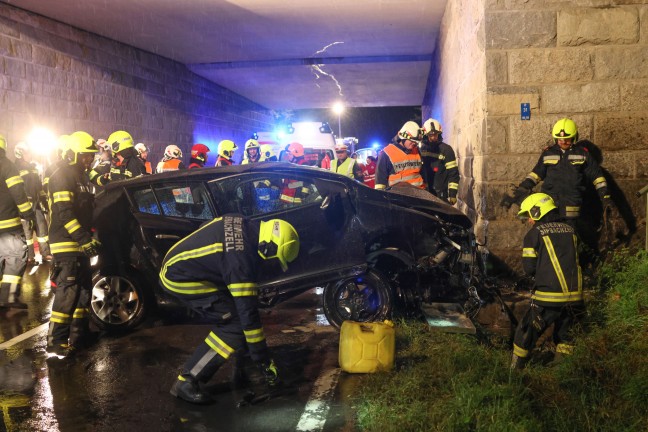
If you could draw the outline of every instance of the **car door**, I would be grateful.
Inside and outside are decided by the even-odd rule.
[[[260,284],[267,284],[271,282],[283,282],[299,279],[321,279],[327,275],[334,275],[342,269],[365,264],[365,255],[357,220],[345,183],[318,178],[312,174],[306,175],[296,173],[256,172],[211,181],[209,185],[219,214],[232,213],[240,213],[254,221],[264,221],[276,218],[286,220],[294,226],[300,236],[300,252],[298,258],[290,264],[287,272],[282,273],[277,260],[262,261],[258,274]],[[301,192],[297,195],[291,195],[291,189]]]
[[[134,206],[134,215],[138,223],[142,242],[142,248],[150,260],[150,264],[158,270],[167,251],[178,241],[198,229],[200,225],[211,220],[216,217],[207,189],[204,183],[197,181],[188,181],[179,179],[168,179],[160,183],[155,183],[137,188],[130,191],[130,195]]]

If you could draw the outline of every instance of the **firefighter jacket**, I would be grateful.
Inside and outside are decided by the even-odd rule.
[[[111,173],[110,177],[111,181],[114,181],[128,179],[140,176],[146,174],[145,166],[136,154],[134,148],[128,148],[120,153],[123,158],[119,166],[113,166],[111,169]]]
[[[219,155],[215,164],[215,167],[229,166],[233,165],[233,161],[229,159],[225,158]]]
[[[111,178],[110,177],[112,165],[110,160],[98,160],[93,166],[88,174],[90,182],[97,186],[102,187],[106,186],[110,182]],[[108,176],[105,175],[108,174]]]
[[[300,180],[292,179],[284,179],[280,195],[280,201],[287,204],[301,204],[306,196],[310,193],[310,189]],[[304,157],[299,157],[294,159],[293,163],[297,165],[306,165],[306,161]]]
[[[363,175],[363,180],[364,184],[373,189],[375,187],[375,183],[376,161],[369,161],[364,165],[362,173]]]
[[[60,166],[51,176],[49,182],[50,215],[51,219],[50,224],[49,238],[52,255],[59,257],[84,255],[80,245],[86,244],[92,240],[91,232],[92,218],[94,207],[94,195],[91,191],[91,187],[86,172],[77,165],[66,164]]]
[[[424,187],[423,179],[420,172],[422,163],[420,155],[416,149],[408,150],[399,144],[391,144],[386,146],[378,158],[376,172],[376,189],[384,189],[388,186],[393,186],[398,183],[405,182],[420,188]]]
[[[21,217],[24,219],[33,219],[34,215],[31,202],[29,201],[25,192],[24,182],[19,173],[14,163],[5,157],[4,151],[0,150],[0,233],[11,232],[13,231],[22,232],[23,228],[21,222]]]
[[[159,173],[175,171],[185,169],[185,167],[182,161],[178,159],[169,159],[167,160],[163,160],[159,162],[156,168],[156,172]]]
[[[52,174],[62,166],[68,165],[67,161],[59,160],[51,164],[44,170],[43,177],[43,181],[42,183],[44,192],[48,197],[49,191],[49,181]]]
[[[188,169],[202,168],[204,167],[204,162],[197,159],[191,158],[190,160],[190,164],[188,167]]]
[[[168,251],[161,266],[160,281],[165,290],[178,297],[195,299],[202,298],[216,298],[227,296],[233,299],[252,358],[258,358],[267,351],[267,347],[258,310],[257,270],[261,259],[258,253],[259,223],[248,220],[236,213],[214,219],[177,243]]]
[[[34,163],[28,162],[21,158],[17,158],[15,164],[24,183],[25,192],[32,206],[35,211],[41,199],[46,199],[39,173]]]
[[[556,144],[543,151],[536,165],[519,186],[530,190],[543,180],[541,191],[551,196],[560,210],[561,215],[568,218],[575,218],[579,217],[586,185],[585,181],[590,182],[595,188],[601,199],[609,198],[607,184],[600,167],[585,147],[576,143],[568,150],[564,151]]]
[[[581,269],[578,263],[577,246],[577,240],[574,228],[568,224],[560,221],[557,216],[552,218],[550,214],[537,223],[526,235],[523,242],[523,268],[528,275],[535,276],[535,283],[532,298],[537,304],[545,306],[557,306],[567,303],[579,302],[583,300]]]
[[[429,191],[439,197],[444,199],[456,197],[458,191],[460,175],[459,174],[457,161],[453,150],[448,144],[441,142],[430,142],[424,139],[420,151],[422,162],[422,168],[421,173],[425,183]]]
[[[334,159],[331,163],[330,170],[356,180],[361,181],[363,180],[362,169],[359,163],[357,163],[357,160],[349,157],[347,157],[344,161],[340,163],[339,159]]]

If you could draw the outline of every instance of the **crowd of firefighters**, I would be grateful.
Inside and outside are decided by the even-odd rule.
[[[7,141],[0,135],[0,308],[27,309],[20,297],[21,281],[27,265],[35,259],[34,231],[43,260],[52,260],[51,279],[56,288],[48,335],[48,351],[65,358],[72,350],[87,345],[91,278],[90,259],[102,247],[91,231],[95,192],[111,182],[153,173],[152,165],[148,160],[149,148],[142,143],[135,144],[128,131],[116,131],[105,140],[96,140],[86,132],[80,131],[59,138],[55,154],[41,181],[28,146],[19,142],[14,149],[15,163],[6,158]],[[247,345],[270,382],[277,381],[277,370],[269,357],[256,307],[255,259],[278,258],[284,271],[299,252],[299,236],[291,225],[279,219],[253,224],[240,215],[216,219],[176,244],[167,255],[160,276],[162,286],[191,306],[204,311],[205,293],[217,296],[212,305],[214,320],[220,323],[187,363],[172,390],[172,394],[194,403],[206,403],[209,398],[197,385],[211,377],[220,364],[238,349]],[[514,192],[502,199],[502,206],[520,205],[518,216],[529,219],[535,225],[524,240],[523,257],[525,271],[536,276],[532,306],[516,332],[513,363],[518,366],[524,362],[540,334],[552,323],[556,323],[555,335],[560,353],[569,353],[569,331],[583,303],[581,271],[578,260],[577,232],[586,181],[590,182],[601,198],[605,211],[612,207],[605,180],[597,163],[579,141],[576,123],[567,118],[557,121],[552,130],[553,144],[543,151],[537,164]],[[325,153],[317,165],[353,179],[377,190],[403,185],[425,189],[451,205],[457,204],[460,174],[454,151],[443,140],[441,123],[429,118],[421,127],[414,121],[407,121],[376,159],[370,156],[361,165],[343,142],[335,144],[335,159]],[[251,139],[245,143],[243,164],[278,160],[272,147]],[[168,145],[155,173],[185,169],[182,152],[177,145]],[[229,139],[218,143],[216,166],[232,166],[237,145]],[[192,147],[188,169],[205,167],[210,149],[199,142]],[[290,142],[285,148],[286,161],[296,164],[306,164],[304,145]],[[207,256],[194,254],[195,248],[216,248]],[[225,298],[217,288],[220,283],[226,285],[231,295]],[[532,189],[542,181],[542,194],[532,194]],[[240,274],[225,270],[222,266],[238,269]],[[185,275],[199,275],[195,281]]]

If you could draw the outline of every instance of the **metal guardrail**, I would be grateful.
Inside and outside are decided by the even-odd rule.
[[[647,202],[646,209],[646,231],[645,248],[648,252],[648,185],[646,185],[640,190],[636,193],[636,197],[640,197],[643,195],[647,195],[646,204]]]

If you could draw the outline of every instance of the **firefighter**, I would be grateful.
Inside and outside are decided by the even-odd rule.
[[[553,338],[556,345],[556,359],[572,351],[571,329],[584,311],[581,270],[578,262],[577,241],[574,227],[561,221],[561,217],[553,200],[549,195],[542,193],[535,193],[526,198],[521,204],[518,216],[527,220],[533,226],[524,238],[522,256],[523,266],[526,274],[535,277],[530,308],[520,322],[515,332],[511,368],[522,368],[539,338],[550,325],[554,324]]]
[[[21,280],[27,264],[27,249],[25,235],[20,218],[28,220],[31,226],[34,222],[34,215],[32,206],[26,195],[23,181],[16,166],[6,156],[7,142],[4,136],[0,135],[0,274],[2,278],[0,284],[0,308],[26,309],[27,305],[19,300],[21,292]]]
[[[207,156],[210,150],[206,145],[200,143],[196,143],[191,150],[191,155],[189,169],[200,168],[204,167],[207,161],[208,156]]]
[[[43,188],[45,193],[49,196],[49,180],[51,176],[56,170],[62,166],[67,165],[67,161],[63,158],[68,148],[69,142],[71,139],[69,135],[62,135],[58,138],[56,147],[53,149],[48,157],[49,164],[43,174]]]
[[[420,172],[422,163],[417,147],[420,140],[420,126],[415,122],[409,121],[405,123],[396,136],[394,142],[387,145],[379,156],[377,161],[376,174],[376,189],[386,189],[400,183],[408,183],[419,188],[424,188],[424,182]]]
[[[260,162],[261,158],[260,145],[258,141],[254,139],[250,139],[245,143],[244,154],[244,158],[241,164],[247,164]]]
[[[67,164],[62,166],[52,174],[49,184],[49,198],[51,203],[50,244],[54,258],[52,277],[57,287],[55,293],[47,340],[48,352],[61,357],[66,357],[87,342],[89,334],[88,321],[92,282],[90,263],[90,257],[97,255],[101,243],[92,237],[91,229],[94,199],[86,172],[90,167],[97,148],[94,139],[86,132],[78,131],[71,135],[65,157]]]
[[[105,140],[102,139],[97,141],[97,146],[99,150],[99,157],[94,161],[90,171],[88,174],[89,179],[96,189],[102,190],[110,181],[111,172],[113,161],[112,146]]]
[[[110,145],[114,155],[118,159],[118,164],[114,163],[111,169],[110,181],[114,181],[128,179],[140,176],[146,174],[146,169],[143,163],[137,156],[137,152],[134,147],[132,136],[128,132],[120,130],[112,133],[106,142]]]
[[[176,145],[168,145],[165,149],[164,154],[162,160],[158,164],[156,168],[156,173],[160,173],[173,171],[177,171],[185,168],[185,167],[181,159],[183,156],[181,149]]]
[[[28,146],[23,142],[19,142],[14,149],[15,161],[15,165],[19,172],[24,184],[25,191],[30,202],[35,216],[35,224],[32,228],[30,221],[23,221],[23,228],[25,232],[26,240],[28,248],[28,264],[35,264],[35,252],[33,236],[35,228],[37,238],[39,251],[43,261],[51,261],[52,257],[50,253],[48,242],[48,230],[46,216],[49,211],[47,200],[37,167],[32,161],[32,153]]]
[[[149,151],[148,147],[143,143],[139,143],[135,145],[135,150],[137,151],[137,155],[138,157],[144,165],[146,173],[148,174],[152,174],[152,168],[151,163],[147,160]]]
[[[453,205],[457,203],[457,196],[460,178],[457,161],[453,149],[447,144],[443,142],[442,131],[442,126],[437,120],[430,118],[423,123],[422,132],[422,140],[420,150],[421,157],[423,165],[421,173],[428,190],[435,195]]]
[[[217,149],[218,157],[215,166],[218,167],[229,166],[233,165],[233,157],[234,153],[238,148],[234,142],[230,140],[222,140],[218,145]]]
[[[330,170],[361,182],[363,181],[362,168],[355,158],[349,157],[348,145],[342,143],[335,144],[335,151],[337,158],[332,161],[331,162]]]
[[[375,188],[375,182],[376,162],[376,158],[373,156],[367,156],[366,162],[362,171],[364,184],[371,188]]]
[[[260,161],[262,162],[269,161],[267,162],[273,161],[277,161],[277,157],[271,145],[269,144],[265,144],[260,146]]]
[[[280,382],[277,369],[269,354],[258,310],[257,273],[261,259],[276,259],[282,270],[286,271],[289,263],[296,259],[299,251],[299,237],[293,226],[282,220],[276,219],[260,222],[249,220],[238,214],[233,214],[215,219],[175,244],[165,256],[160,273],[160,283],[168,293],[178,298],[195,311],[213,321],[214,327],[205,340],[186,363],[170,391],[172,395],[191,403],[204,404],[212,401],[210,395],[200,388],[199,383],[206,383],[233,353],[247,348],[252,358],[259,365],[268,385],[275,386]]]
[[[290,207],[296,204],[301,204],[303,200],[310,192],[309,188],[305,186],[302,181],[288,178],[284,178],[280,196],[280,202]],[[288,162],[300,165],[305,165],[306,161],[304,155],[305,154],[303,146],[299,142],[294,142],[288,145],[287,145],[285,150],[288,157]]]
[[[532,189],[543,180],[541,191],[551,196],[563,217],[573,221],[579,218],[585,190],[585,180],[589,181],[595,188],[603,204],[605,212],[614,209],[608,190],[606,181],[598,164],[585,147],[578,143],[578,130],[574,121],[565,117],[557,121],[551,130],[554,144],[543,151],[535,167],[519,185],[512,195],[505,195],[500,204],[509,209],[513,203],[518,204],[531,193]]]

